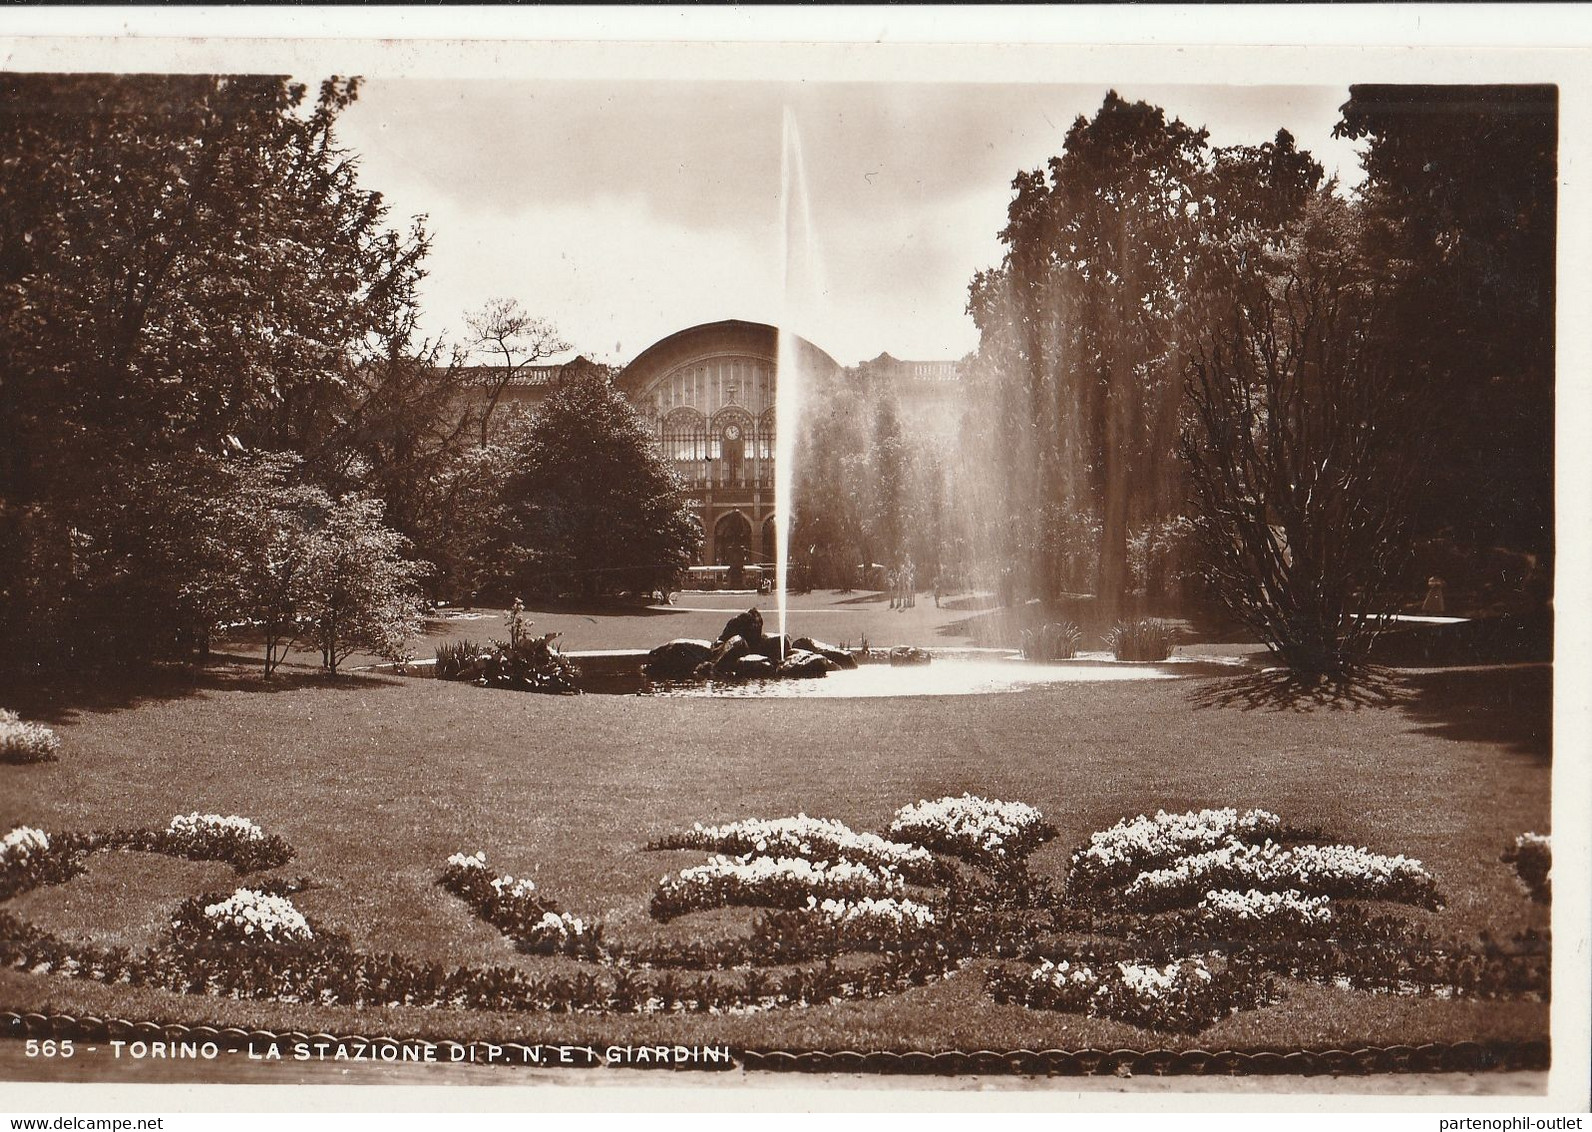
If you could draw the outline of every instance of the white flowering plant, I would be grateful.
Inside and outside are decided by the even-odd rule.
[[[1142,814],[1091,835],[1089,844],[1072,852],[1067,887],[1070,896],[1081,897],[1133,880],[1140,872],[1159,867],[1185,855],[1214,848],[1228,842],[1250,843],[1264,839],[1281,838],[1284,828],[1280,816],[1258,808],[1242,812],[1233,807],[1172,814],[1160,809],[1153,817]]]
[[[964,793],[961,797],[948,796],[904,806],[895,815],[888,829],[892,837],[964,860],[980,868],[1000,870],[1018,867],[1037,847],[1056,836],[1057,831],[1035,807],[1019,802],[1005,802]]]
[[[1091,1012],[1142,1027],[1177,1032],[1199,1032],[1223,1017],[1261,1005],[1276,994],[1272,981],[1241,965],[1229,963],[1213,967],[1210,956],[1182,956],[1164,964],[1149,962],[1118,962],[1091,1001]]]
[[[655,850],[698,849],[729,856],[771,856],[833,862],[847,860],[890,869],[913,883],[931,885],[946,879],[946,865],[922,846],[892,841],[873,833],[858,833],[837,820],[798,816],[773,819],[748,819],[714,826],[695,823],[691,829],[656,840],[647,847]]]
[[[313,935],[307,920],[288,898],[248,888],[239,888],[225,900],[205,907],[204,915],[212,926],[212,938],[241,942],[294,943],[308,941]]]
[[[60,747],[60,740],[54,731],[47,726],[23,720],[16,711],[0,708],[0,762],[20,764],[55,760]]]
[[[555,954],[581,950],[592,942],[593,934],[590,927],[580,918],[564,912],[547,911],[517,941],[522,950],[535,954]]]
[[[174,816],[164,831],[151,839],[135,837],[123,838],[118,843],[127,848],[144,848],[197,860],[218,860],[230,863],[239,874],[277,867],[292,859],[295,851],[279,836],[267,834],[252,820],[236,815],[196,812]]]
[[[663,922],[685,914],[729,906],[743,906],[798,909],[806,906],[809,896],[817,901],[828,899],[856,900],[901,895],[906,888],[904,877],[890,869],[846,860],[832,862],[783,857],[715,857],[703,865],[685,868],[675,876],[664,875],[651,898],[650,913]]]
[[[899,931],[904,929],[927,928],[936,922],[935,913],[929,905],[906,898],[889,897],[878,899],[868,897],[852,900],[827,898],[819,902],[816,897],[808,896],[807,910],[823,917],[831,923],[844,926],[863,926]]]
[[[41,858],[50,851],[50,839],[44,831],[28,826],[18,826],[0,838],[0,869],[24,868]]]
[[[303,883],[278,881],[238,888],[230,894],[212,894],[190,899],[179,906],[171,922],[173,937],[181,944],[218,944],[262,947],[310,944],[316,934],[305,916],[292,902],[290,895],[301,888]]]
[[[1383,900],[1434,908],[1442,905],[1435,881],[1418,859],[1374,853],[1364,848],[1344,845],[1284,847],[1270,841],[1255,846],[1232,841],[1216,849],[1185,856],[1168,867],[1141,872],[1120,894],[1128,906],[1145,912],[1195,904],[1211,889],[1295,889],[1303,893],[1336,897]]]
[[[82,871],[78,855],[67,846],[57,844],[43,830],[29,826],[18,826],[0,838],[0,900],[5,900],[41,885],[64,882]]]
[[[1223,1017],[1260,1005],[1276,996],[1273,982],[1248,966],[1213,955],[1186,955],[1165,960],[1112,960],[1080,955],[1045,960],[1027,971],[993,970],[986,986],[997,1002],[1014,1002],[1032,1008],[1110,1018],[1152,1030],[1197,1033]]]
[[[1328,896],[1307,896],[1294,889],[1278,892],[1264,892],[1254,889],[1243,891],[1223,889],[1208,891],[1194,911],[1198,927],[1215,936],[1235,940],[1281,939],[1314,934],[1334,923],[1334,913]]]

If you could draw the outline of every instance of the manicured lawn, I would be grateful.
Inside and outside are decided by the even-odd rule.
[[[1522,830],[1547,831],[1550,769],[1546,741],[1548,670],[1539,669],[1415,676],[1410,702],[1392,708],[1298,712],[1193,706],[1200,681],[1070,684],[997,696],[858,700],[648,699],[622,696],[538,697],[420,679],[346,675],[332,684],[299,672],[265,685],[243,670],[67,697],[18,690],[8,705],[52,723],[64,739],[60,762],[0,768],[0,830],[27,823],[53,831],[158,826],[189,810],[247,815],[299,851],[281,875],[307,875],[315,886],[293,899],[312,918],[350,933],[356,946],[463,964],[547,964],[519,954],[434,882],[449,853],[483,849],[497,870],[531,878],[572,912],[605,922],[611,935],[630,940],[744,931],[750,914],[726,911],[655,925],[645,908],[660,875],[702,860],[701,853],[644,851],[648,839],[700,822],[806,813],[877,831],[903,803],[966,791],[1036,804],[1061,832],[1030,860],[1034,870],[1060,880],[1069,849],[1120,818],[1161,808],[1264,807],[1340,841],[1421,858],[1438,881],[1449,907],[1423,917],[1447,934],[1509,936],[1548,917],[1524,897],[1498,853]],[[1051,1046],[1300,1046],[1546,1036],[1546,1004],[1401,997],[1292,985],[1282,1003],[1229,1018],[1193,1038],[1143,1031],[1122,1023],[994,1004],[975,963],[947,980],[880,1000],[722,1017],[493,1015],[417,1009],[357,1010],[194,997],[8,970],[0,973],[0,1007],[341,1032],[594,1041],[700,1041],[774,1047],[983,1048]],[[226,867],[136,854],[97,854],[78,880],[29,892],[6,907],[58,935],[140,947],[154,940],[182,897],[236,884]],[[599,628],[574,647],[626,647],[683,635],[715,635],[727,613],[697,611],[584,622],[580,612],[553,615]],[[814,635],[856,641],[861,633],[811,626]],[[920,601],[915,616],[932,630],[933,603]],[[892,616],[882,601],[853,623]]]

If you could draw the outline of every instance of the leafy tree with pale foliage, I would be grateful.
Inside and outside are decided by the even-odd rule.
[[[335,675],[340,664],[356,651],[364,650],[391,660],[404,660],[407,640],[419,632],[423,608],[418,590],[424,567],[404,557],[408,540],[383,524],[383,503],[378,499],[350,494],[335,502],[316,525],[308,531],[302,549],[302,565],[297,569],[292,590],[296,615],[305,626],[307,638],[321,651],[323,666]]]

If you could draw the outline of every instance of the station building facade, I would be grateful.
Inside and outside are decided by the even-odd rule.
[[[732,567],[775,560],[775,497],[776,375],[779,363],[779,332],[773,325],[726,319],[681,330],[649,346],[620,371],[615,383],[636,408],[685,486],[703,537],[700,564]],[[897,397],[906,420],[931,433],[954,426],[960,373],[958,363],[904,361],[885,355],[846,370],[821,348],[798,336],[794,338],[793,362],[807,390],[838,380],[856,380]],[[501,403],[533,408],[571,366],[591,364],[578,359],[568,364],[525,367],[502,392]],[[481,381],[491,380],[484,366]]]
[[[766,324],[727,320],[681,330],[650,346],[621,371],[617,383],[651,428],[662,453],[683,481],[703,533],[702,564],[734,566],[775,560],[775,495],[776,377],[779,351],[778,330]],[[842,370],[832,357],[805,339],[795,339],[794,361],[809,385],[835,377]]]

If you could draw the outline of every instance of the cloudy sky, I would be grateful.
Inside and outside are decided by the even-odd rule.
[[[423,212],[436,239],[424,295],[427,333],[462,337],[466,313],[501,295],[552,321],[582,353],[622,363],[665,334],[699,322],[736,318],[793,325],[847,365],[886,351],[902,358],[956,358],[977,346],[977,333],[964,309],[971,275],[1001,258],[998,240],[1013,175],[1057,154],[1069,123],[1097,109],[1107,88],[1086,86],[564,81],[478,82],[371,79],[341,123],[342,141],[361,155],[364,184],[385,194],[396,222]],[[1210,131],[1212,145],[1264,142],[1284,126],[1347,184],[1360,179],[1355,147],[1329,137],[1345,87],[1150,86],[1127,83],[1117,90]],[[786,168],[796,170],[789,223],[783,221],[781,188]],[[788,274],[784,249],[787,229],[796,243]],[[785,146],[785,121],[794,123],[794,147]]]

